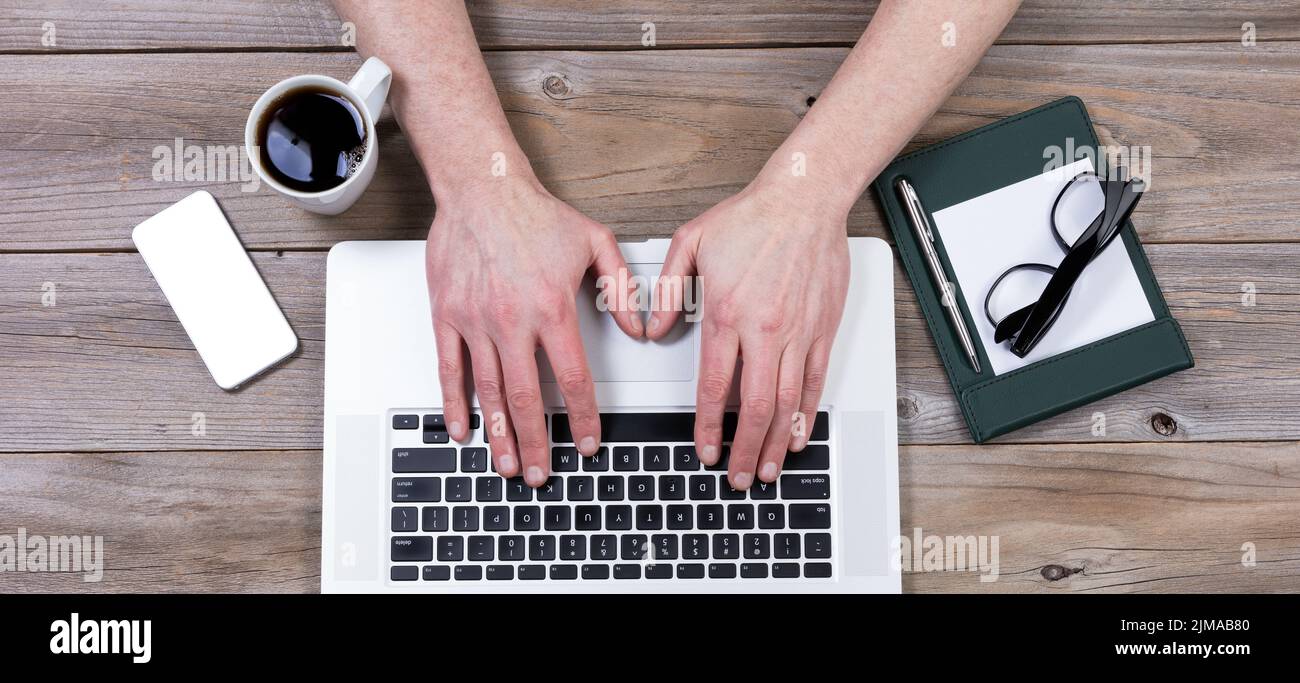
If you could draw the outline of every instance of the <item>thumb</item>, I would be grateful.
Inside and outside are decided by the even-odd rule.
[[[597,309],[608,311],[622,331],[634,339],[642,337],[644,331],[637,302],[637,287],[636,282],[627,266],[612,232],[606,229],[594,232],[591,243],[592,255],[592,266],[597,278]]]
[[[695,255],[698,241],[695,231],[685,226],[677,230],[673,238],[659,277],[656,282],[653,300],[653,310],[648,325],[648,337],[656,341],[666,335],[676,322],[683,308],[687,290],[694,287],[694,275],[696,270]]]

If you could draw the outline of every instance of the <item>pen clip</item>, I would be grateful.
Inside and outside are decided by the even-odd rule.
[[[905,201],[909,204],[912,213],[923,235],[932,243],[934,242],[934,236],[927,216],[911,183],[905,178],[899,178],[898,183],[904,195]]]

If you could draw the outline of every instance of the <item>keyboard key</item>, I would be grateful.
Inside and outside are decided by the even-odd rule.
[[[452,509],[452,531],[469,532],[479,531],[479,508],[472,506],[459,506]]]
[[[832,565],[829,563],[806,563],[803,568],[805,578],[829,578],[832,574]]]
[[[390,569],[390,580],[395,581],[414,581],[418,579],[419,575],[419,568],[413,565],[407,565],[403,566],[392,566]]]
[[[624,499],[624,478],[621,476],[600,476],[597,482],[597,496],[600,501],[620,501]]]
[[[775,535],[774,548],[774,557],[781,559],[798,559],[801,555],[801,542],[800,535],[796,533],[781,533]]]
[[[646,471],[667,471],[670,466],[670,459],[669,450],[667,446],[646,446],[643,450],[643,469]]]
[[[655,484],[654,477],[649,475],[639,475],[629,477],[628,482],[628,499],[636,501],[654,500],[655,496]]]
[[[422,510],[422,520],[421,529],[426,532],[440,532],[447,531],[449,527],[449,515],[448,508],[441,506],[425,506]]]
[[[467,553],[468,559],[472,561],[492,561],[494,558],[494,539],[492,536],[476,535],[468,538]]]
[[[540,580],[546,577],[546,568],[542,565],[521,565],[518,574],[520,580]]]
[[[631,506],[623,505],[617,506],[606,506],[605,511],[605,528],[608,530],[630,530],[632,527],[632,510]]]
[[[582,506],[577,506],[575,512],[575,529],[581,531],[601,530],[601,523],[602,507],[595,505],[584,505]]]
[[[559,505],[557,506],[546,506],[544,513],[544,528],[548,531],[568,531],[571,527],[571,509],[565,505]]]
[[[446,431],[445,417],[440,414],[428,414],[423,416],[423,428],[426,430],[437,430]]]
[[[737,568],[735,564],[727,563],[710,563],[708,567],[708,575],[710,579],[734,579],[737,575]]]
[[[738,490],[731,487],[726,474],[720,474],[718,477],[719,497],[724,500],[744,500],[746,497],[746,492],[742,490]]]
[[[580,455],[575,447],[552,447],[552,470],[556,472],[573,472],[578,470]]]
[[[425,581],[448,581],[450,578],[450,567],[443,565],[426,565],[422,567],[422,579]]]
[[[527,485],[522,477],[514,477],[506,480],[506,500],[513,502],[526,502],[532,500],[533,493],[533,489]]]
[[[716,478],[712,475],[691,475],[689,481],[689,496],[691,500],[714,500],[716,497]]]
[[[667,509],[667,518],[666,527],[671,530],[690,530],[694,528],[693,521],[693,507],[690,505],[669,505]]]
[[[810,438],[811,441],[824,441],[828,440],[829,434],[828,421],[828,413],[824,411],[819,411],[816,416]]]
[[[699,470],[701,465],[693,446],[675,446],[673,452],[673,466],[676,471],[695,471]]]
[[[779,504],[762,504],[758,506],[758,527],[761,529],[782,529],[785,525],[784,505]]]
[[[581,569],[581,575],[584,580],[604,580],[609,579],[610,573],[609,565],[597,564],[584,564]]]
[[[514,567],[510,565],[492,565],[487,567],[486,573],[486,577],[488,581],[501,580],[512,580],[514,577]]]
[[[481,502],[497,502],[502,500],[502,492],[505,483],[502,478],[495,476],[476,477],[476,501]]]
[[[505,561],[519,561],[525,559],[525,537],[521,535],[503,535],[498,538],[498,555],[500,560]]]
[[[576,580],[578,575],[578,569],[577,565],[564,565],[556,564],[550,566],[550,578],[553,580]]]
[[[719,460],[713,464],[704,466],[706,471],[728,471],[730,452],[730,447],[726,445],[722,445],[721,454]]]
[[[406,430],[419,428],[420,423],[418,415],[401,414],[399,415],[394,415],[392,419],[392,428],[396,430]]]
[[[713,536],[713,556],[717,559],[738,559],[740,541],[738,535],[734,534],[718,534]]]
[[[455,471],[455,449],[449,448],[395,448],[392,452],[392,471],[396,473],[446,473]]]
[[[725,442],[733,442],[738,423],[738,413],[733,411],[724,412],[723,427],[723,436],[722,440]]]
[[[433,538],[428,536],[396,536],[391,538],[391,548],[390,561],[395,562],[410,562],[431,561],[433,556]]]
[[[609,452],[607,447],[600,447],[595,455],[588,457],[582,457],[582,470],[588,472],[603,472],[609,470]]]
[[[660,413],[604,413],[600,415],[602,439],[611,443],[624,442],[691,442],[694,438],[694,412],[664,412]],[[572,443],[573,439],[566,414],[558,413],[553,416],[552,439],[557,443]]]
[[[445,498],[447,502],[466,502],[472,500],[472,485],[469,477],[446,477],[446,491]]]
[[[682,547],[681,554],[683,559],[692,560],[704,560],[709,559],[709,536],[704,534],[687,534],[682,536]]]
[[[830,494],[829,476],[824,474],[785,474],[780,477],[781,498],[789,500],[829,499]]]
[[[745,534],[743,538],[743,555],[745,559],[768,559],[770,553],[769,548],[771,539],[768,534],[761,533],[759,534]]]
[[[676,560],[678,555],[678,536],[664,534],[664,535],[654,535],[651,542],[653,557],[656,561],[671,560]]]
[[[458,581],[477,581],[482,579],[482,567],[475,565],[459,565],[454,567],[454,578]]]
[[[452,536],[439,536],[437,542],[437,553],[439,562],[458,562],[463,560],[463,550],[464,538],[460,536]]]
[[[559,545],[560,559],[567,560],[582,560],[586,559],[586,551],[587,537],[580,535],[565,535],[560,538]]]
[[[613,466],[615,471],[636,471],[639,467],[639,448],[632,446],[618,446],[613,449]]]
[[[585,476],[571,476],[567,477],[568,500],[573,501],[589,501],[593,500],[594,494],[594,481],[592,477],[583,475]]]
[[[536,493],[538,501],[549,502],[563,501],[563,479],[557,476],[551,476],[542,486],[538,488]]]
[[[772,578],[798,578],[800,574],[798,563],[776,563],[772,565]]]
[[[529,559],[533,561],[550,561],[555,559],[556,547],[555,537],[548,535],[534,535],[529,538]]]
[[[417,531],[418,526],[419,514],[416,507],[396,507],[391,510],[391,530],[394,532],[412,532]]]
[[[663,528],[663,507],[659,505],[638,505],[636,508],[636,528],[639,530],[658,530]]]
[[[448,444],[450,440],[448,432],[441,430],[424,430],[422,433],[422,441],[426,444]]]
[[[693,563],[683,563],[676,566],[676,575],[678,579],[702,579],[705,575],[705,565]]]
[[[797,453],[793,452],[788,452],[784,461],[782,469],[786,471],[829,470],[829,447],[825,445],[807,445],[803,451]]]
[[[740,569],[740,576],[747,579],[754,578],[760,579],[768,577],[768,566],[764,563],[743,563]]]
[[[536,531],[540,529],[541,521],[541,512],[539,506],[516,506],[514,509],[514,529],[517,531]]]
[[[441,502],[441,482],[439,477],[416,477],[414,478],[394,478],[391,483],[392,495],[392,502]]]
[[[669,564],[651,564],[645,566],[645,578],[650,579],[669,579],[673,577],[673,565]]]
[[[777,496],[777,484],[765,482],[756,479],[749,491],[751,500],[774,500]]]
[[[471,413],[469,417],[470,421],[470,430],[476,430],[480,428],[481,421],[480,415],[476,413]]]
[[[715,504],[698,505],[697,512],[698,519],[697,523],[698,529],[711,530],[722,529],[725,525],[723,506]]]
[[[732,504],[727,506],[728,516],[728,529],[752,529],[754,526],[754,506],[751,504]]]
[[[478,447],[466,447],[461,449],[460,459],[461,467],[461,472],[469,473],[472,472],[486,472],[488,465],[488,453],[486,448]]]
[[[613,535],[593,535],[590,539],[590,559],[595,560],[611,561],[618,558],[618,546],[616,537]]]
[[[830,504],[790,504],[789,509],[789,526],[793,529],[830,529]]]
[[[828,533],[810,533],[805,535],[804,541],[805,545],[805,556],[810,559],[827,559],[831,557],[831,535]]]
[[[684,500],[686,492],[686,481],[684,475],[659,475],[659,498],[662,500]]]
[[[641,566],[638,564],[615,564],[613,570],[613,575],[616,580],[623,579],[641,579]]]
[[[650,549],[648,537],[642,534],[625,534],[620,537],[620,557],[624,560],[641,560],[649,557]]]

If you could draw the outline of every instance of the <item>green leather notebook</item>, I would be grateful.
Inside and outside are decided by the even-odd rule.
[[[1080,150],[1099,150],[1098,140],[1082,101],[1071,96],[899,157],[873,182],[905,268],[972,437],[978,443],[1190,366],[1195,363],[1177,321],[1171,316],[1131,222],[1125,223],[1118,238],[1089,265],[1064,307],[1061,317],[1034,352],[1019,360],[994,344],[984,307],[990,272],[1000,258],[1015,260],[1039,235],[1025,236],[1036,220],[1048,226],[1042,196],[1025,194],[1050,185],[1049,166],[1057,152],[1065,164],[1107,165],[1105,153],[1081,160],[1066,157]],[[974,340],[981,368],[978,373],[968,360],[925,265],[925,258],[894,185],[900,177],[911,182],[934,228],[936,246],[948,280],[955,285],[954,300]],[[1071,338],[1086,340],[1075,346],[1066,346]],[[945,248],[945,234],[948,241],[960,254]],[[1141,221],[1141,204],[1133,216]]]

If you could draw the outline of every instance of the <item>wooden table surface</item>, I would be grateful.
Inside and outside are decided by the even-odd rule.
[[[156,146],[241,144],[246,112],[263,89],[281,78],[308,71],[346,77],[361,64],[330,6],[319,0],[0,1],[0,257],[0,533],[104,535],[107,566],[101,584],[67,574],[0,573],[0,591],[315,591],[319,586],[322,377],[325,251],[340,239],[422,239],[434,213],[426,185],[389,113],[380,121],[381,165],[365,198],[343,217],[320,217],[292,208],[266,188],[246,193],[237,180],[155,180]],[[989,584],[964,571],[905,574],[907,591],[1300,591],[1300,62],[1300,0],[1219,3],[1028,0],[1003,37],[912,143],[926,144],[1072,93],[1084,99],[1105,143],[1152,147],[1153,188],[1134,218],[1171,308],[1186,332],[1197,366],[979,446],[972,446],[901,268],[896,277],[902,532],[999,536],[1001,579]],[[744,185],[805,112],[871,17],[874,2],[754,0],[724,3],[503,0],[470,3],[477,33],[513,127],[548,188],[625,237],[661,236]],[[301,339],[301,350],[289,363],[236,394],[214,385],[129,240],[132,226],[200,187],[215,194]],[[876,201],[866,195],[850,217],[851,234],[887,236]],[[640,45],[646,21],[655,23],[657,46]]]

